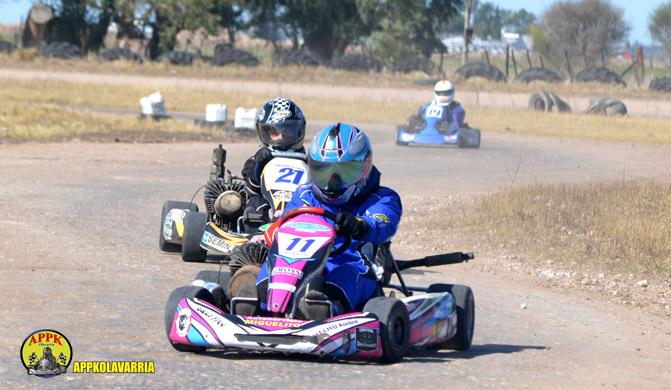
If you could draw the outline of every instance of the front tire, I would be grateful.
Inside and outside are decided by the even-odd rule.
[[[392,363],[400,361],[403,357],[409,345],[410,329],[410,323],[407,308],[403,302],[395,298],[387,297],[374,297],[365,304],[363,312],[369,312],[375,315],[380,323],[380,336],[383,354],[380,361],[387,363]]]
[[[454,297],[457,316],[457,334],[452,338],[436,345],[437,348],[452,349],[462,351],[468,350],[471,346],[474,333],[475,321],[475,304],[473,294],[470,287],[463,285],[439,284],[431,284],[426,292],[448,292]]]
[[[204,230],[207,223],[207,214],[200,212],[188,212],[184,219],[184,235],[182,241],[181,254],[182,252],[182,260],[186,262],[205,262],[207,253],[200,245]]]
[[[194,203],[189,202],[175,201],[169,200],[163,203],[161,214],[161,221],[159,233],[159,247],[161,251],[168,252],[174,252],[172,253],[180,252],[181,248],[179,244],[171,243],[165,240],[165,238],[163,234],[165,219],[170,210],[175,209],[183,209],[193,211],[198,211],[198,206]]]
[[[176,343],[170,339],[170,334],[172,327],[175,314],[177,310],[177,305],[182,298],[197,298],[208,302],[214,304],[214,300],[210,292],[205,288],[193,286],[182,286],[172,291],[166,303],[165,309],[164,322],[166,335],[171,346],[176,350],[182,352],[202,352],[206,350],[206,347],[200,346],[182,344]]]

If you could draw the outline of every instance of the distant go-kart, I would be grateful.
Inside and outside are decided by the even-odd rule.
[[[192,285],[177,288],[170,295],[165,308],[165,331],[172,347],[182,352],[200,352],[210,349],[232,348],[307,354],[339,358],[354,358],[395,362],[401,360],[409,348],[419,346],[468,350],[474,337],[475,305],[471,288],[456,284],[433,284],[426,288],[406,286],[401,275],[401,270],[422,266],[427,267],[459,263],[473,259],[473,254],[460,252],[407,261],[394,260],[391,256],[371,256],[376,260],[368,264],[379,274],[377,294],[352,312],[334,316],[334,303],[323,294],[315,293],[324,282],[319,283],[327,258],[350,246],[351,237],[343,237],[342,246],[334,248],[337,234],[329,221],[336,217],[325,209],[305,206],[287,212],[269,227],[264,234],[266,244],[270,247],[266,259],[269,278],[265,309],[256,298],[246,294],[230,297],[229,272],[201,271]],[[399,291],[406,297],[399,299],[382,289]],[[397,275],[400,285],[389,284],[392,274]],[[256,288],[252,279],[249,287]],[[252,315],[237,315],[241,312]]]
[[[406,125],[397,125],[396,144],[402,146],[445,146],[456,145],[461,148],[480,148],[481,135],[480,130],[471,128],[465,123],[452,133],[448,132],[449,123],[445,121],[441,121],[440,118],[428,112],[423,118],[416,115],[410,116]]]
[[[213,152],[213,164],[209,179],[205,186],[204,197],[207,212],[200,212],[194,202],[166,201],[163,205],[161,216],[161,229],[159,239],[159,248],[167,252],[181,252],[182,260],[189,262],[201,262],[206,260],[209,254],[211,259],[226,261],[234,251],[249,242],[259,238],[265,226],[260,225],[265,219],[261,213],[244,209],[248,197],[243,179],[232,175],[225,167],[226,151],[220,144]],[[261,193],[271,206],[269,213],[276,215],[282,212],[285,204],[290,200],[295,189],[309,180],[305,154],[293,152],[273,152],[274,158],[267,163],[261,174]],[[250,231],[248,226],[260,226]]]

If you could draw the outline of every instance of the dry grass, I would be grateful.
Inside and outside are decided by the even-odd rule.
[[[353,86],[414,88],[419,89],[430,88],[430,85],[417,85],[416,80],[430,80],[434,78],[421,73],[405,74],[393,73],[386,71],[379,73],[352,72],[332,69],[324,67],[279,67],[263,64],[255,68],[247,68],[239,66],[213,67],[202,61],[196,61],[192,67],[184,67],[160,63],[147,62],[140,64],[128,61],[103,62],[92,56],[79,60],[71,60],[49,59],[18,51],[12,56],[0,55],[0,67],[42,70],[73,71],[112,74],[123,74],[157,76],[177,76],[183,78],[278,81],[309,84]],[[497,83],[478,78],[465,81],[456,81],[458,88],[465,91],[518,93],[529,93],[541,89],[548,89],[564,97],[574,96],[585,97],[604,95],[620,98],[659,99],[671,99],[669,93],[654,92],[647,89],[649,81],[639,88],[632,83],[629,87],[596,84],[548,84],[541,82],[527,84],[515,82]],[[452,74],[459,64],[446,62],[445,68],[448,75]]]
[[[447,218],[439,213],[428,213],[425,223],[434,229],[446,231],[465,230],[473,237],[479,237],[490,245],[506,245],[520,250],[530,256],[549,259],[574,267],[604,271],[646,273],[664,275],[671,273],[671,185],[645,181],[626,181],[612,183],[527,185],[510,188],[476,200],[473,204],[455,209]]]
[[[127,117],[80,112],[69,110],[59,106],[47,104],[39,104],[29,105],[6,102],[0,105],[0,143],[4,140],[13,142],[25,140],[44,141],[53,141],[68,140],[78,138],[107,141],[160,141],[173,139],[209,139],[219,135],[214,132],[187,123],[171,121],[158,122],[127,116]]]
[[[596,115],[582,115],[565,113],[542,113],[531,111],[508,111],[499,109],[475,108],[468,110],[468,121],[471,126],[488,131],[542,136],[563,137],[634,143],[671,145],[671,121],[667,118],[641,117],[611,117]]]
[[[671,145],[671,121],[660,118],[638,117],[610,117],[591,115],[540,113],[529,111],[512,111],[501,109],[479,108],[468,108],[468,122],[474,127],[482,129],[484,133],[493,132],[565,137],[636,143],[643,143]],[[5,80],[0,91],[0,100],[20,104],[47,104],[65,106],[105,107],[139,109],[139,98],[155,91],[141,86],[84,84],[58,81],[31,81]],[[356,123],[379,123],[391,125],[404,122],[408,115],[418,108],[412,104],[389,101],[367,101],[326,98],[320,99],[301,99],[299,103],[310,119],[331,121],[344,120]],[[257,107],[269,97],[236,92],[173,88],[166,87],[160,89],[167,102],[167,109],[175,111],[203,112],[206,104],[213,102],[224,102],[230,107]]]

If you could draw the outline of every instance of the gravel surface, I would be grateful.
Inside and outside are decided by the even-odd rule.
[[[196,355],[175,352],[166,342],[162,322],[164,302],[172,289],[188,282],[201,269],[215,269],[215,264],[184,264],[175,256],[158,252],[158,214],[165,199],[188,199],[207,177],[212,143],[154,144],[38,144],[0,145],[0,237],[0,289],[5,300],[0,315],[4,320],[3,348],[0,352],[0,382],[3,388],[58,386],[71,383],[83,388],[120,387],[188,388],[192,387],[263,388],[446,388],[520,387],[547,388],[588,388],[615,387],[662,388],[671,383],[671,322],[635,307],[614,303],[590,293],[580,294],[537,285],[535,276],[497,265],[504,261],[495,253],[484,253],[468,264],[408,272],[408,283],[418,285],[450,281],[472,285],[477,307],[475,343],[468,353],[449,351],[415,351],[398,365],[336,362],[283,355],[223,353]],[[376,165],[383,171],[383,183],[397,189],[406,203],[406,217],[424,202],[488,192],[513,183],[540,181],[583,181],[643,177],[668,180],[671,155],[668,148],[597,142],[484,134],[481,150],[399,148],[393,144],[393,129],[366,125],[373,141]],[[29,332],[42,328],[53,328],[67,335],[74,348],[74,360],[155,360],[155,375],[119,375],[67,374],[48,380],[27,376],[18,358],[19,345]],[[419,257],[450,241],[449,231],[440,236],[418,234],[403,224],[392,248],[397,258]],[[231,169],[238,172],[244,159],[257,148],[253,143],[227,145]],[[462,240],[454,250],[469,250],[469,240]]]

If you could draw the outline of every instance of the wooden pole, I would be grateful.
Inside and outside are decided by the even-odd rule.
[[[640,45],[636,50],[637,56],[636,75],[637,83],[639,87],[644,83],[645,73],[644,57],[643,53],[643,49]]]
[[[509,76],[509,62],[510,48],[508,44],[506,47],[506,55],[505,66],[506,78],[510,77]]]
[[[539,52],[538,56],[541,67],[542,68],[544,68],[544,63],[542,55]]]
[[[518,72],[516,60],[514,54],[514,50],[511,50],[511,56],[513,64],[515,75],[517,78]]]
[[[468,52],[470,23],[471,0],[467,0],[465,9],[464,18],[464,44],[462,56],[462,65],[468,61]]]
[[[564,53],[564,57],[566,62],[567,70],[569,74],[571,83],[573,82],[573,74],[567,51],[565,49]]]
[[[484,52],[485,59],[488,65],[489,63],[490,65],[489,53],[488,55],[488,50],[485,49]]]
[[[529,68],[533,67],[532,66],[531,60],[530,58],[530,54],[528,49],[524,50],[526,51],[526,56],[528,63]]]

